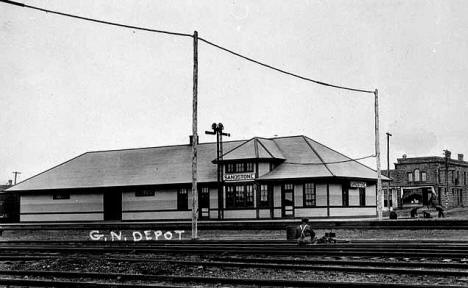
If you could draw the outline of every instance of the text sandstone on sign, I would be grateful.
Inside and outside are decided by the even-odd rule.
[[[248,173],[244,174],[232,174],[224,175],[224,181],[239,181],[254,180],[255,178],[255,173]]]

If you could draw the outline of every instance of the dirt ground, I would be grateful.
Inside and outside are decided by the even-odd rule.
[[[417,239],[439,239],[451,241],[468,241],[468,230],[398,230],[366,229],[340,229],[330,230],[316,229],[315,232],[318,237],[322,237],[327,232],[332,232],[336,233],[336,238],[344,240],[375,239],[404,240]],[[15,230],[11,231],[4,231],[3,235],[0,237],[0,241],[23,240],[55,240],[59,241],[68,240],[91,240],[90,231],[84,230],[48,230],[38,231]],[[216,239],[231,240],[255,239],[268,241],[269,240],[286,240],[286,230],[199,230],[199,238],[202,240],[212,240]],[[129,230],[113,231],[128,236],[127,241],[134,241],[132,234],[136,231]],[[181,235],[183,240],[187,240],[191,238],[191,231],[185,231]],[[99,231],[100,234],[107,235],[106,241],[110,241],[110,231]],[[138,230],[137,232],[144,235],[144,231]],[[178,237],[174,237],[172,241],[177,241]],[[159,241],[152,237],[151,241]],[[105,241],[103,238],[97,241]],[[158,230],[149,230],[153,232]]]

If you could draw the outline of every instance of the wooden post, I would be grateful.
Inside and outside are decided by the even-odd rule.
[[[389,157],[389,137],[393,135],[388,132],[386,133],[387,137],[387,178],[390,178],[390,174],[389,170],[390,168]],[[387,202],[389,210],[390,210],[390,207],[393,207],[393,202],[392,200],[392,205],[390,205],[390,201],[392,198],[390,194],[390,181],[387,181]]]
[[[194,30],[193,39],[193,46],[194,50],[193,59],[193,105],[192,128],[193,132],[192,143],[192,240],[198,239],[198,231],[197,227],[198,213],[198,201],[197,178],[197,146],[198,142],[197,127],[197,109],[198,71],[198,32]]]
[[[380,155],[379,132],[379,125],[378,102],[378,91],[376,88],[374,92],[375,98],[375,148],[376,156],[377,178],[377,208],[378,220],[382,220],[382,207],[383,201],[382,185],[381,178]]]

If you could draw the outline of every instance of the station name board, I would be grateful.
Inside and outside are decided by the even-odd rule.
[[[244,181],[255,180],[255,173],[244,173],[242,174],[228,174],[223,176],[224,181]]]
[[[366,183],[367,182],[357,181],[350,181],[350,187],[353,188],[365,188],[367,186]]]

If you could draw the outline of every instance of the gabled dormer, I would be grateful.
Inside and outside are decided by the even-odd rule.
[[[279,164],[285,160],[285,158],[281,151],[273,140],[255,137],[230,150],[223,154],[221,161],[223,168],[225,181],[245,181],[252,180],[269,172]],[[215,159],[212,163],[216,163]]]

